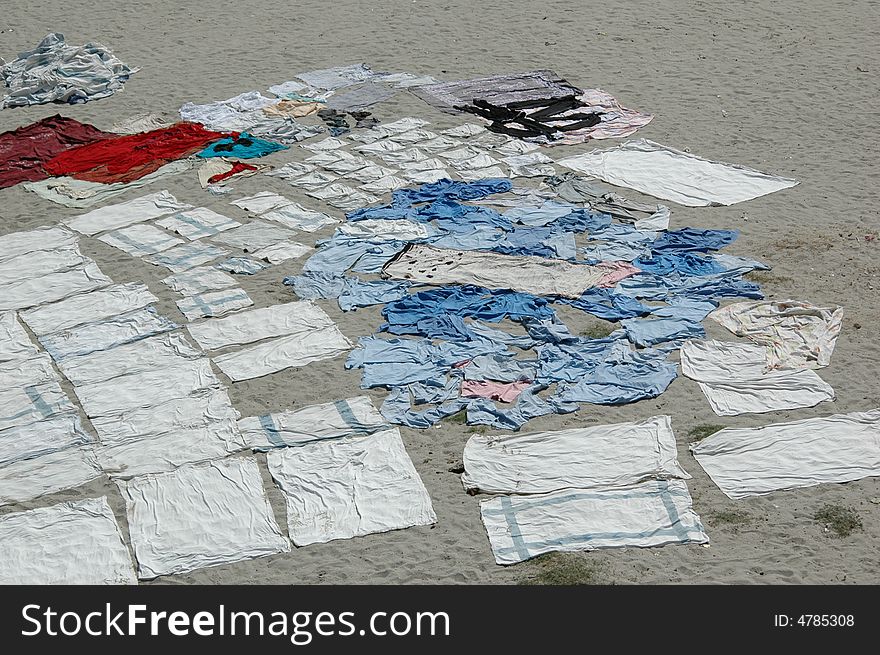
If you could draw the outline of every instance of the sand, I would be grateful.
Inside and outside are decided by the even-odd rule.
[[[878,320],[880,316],[876,189],[878,51],[873,46],[880,23],[875,4],[862,0],[830,7],[827,2],[686,3],[673,2],[532,2],[476,3],[459,0],[372,3],[239,1],[122,3],[45,0],[36,11],[26,3],[8,3],[0,16],[0,54],[8,58],[34,45],[50,30],[62,31],[70,43],[102,42],[139,71],[116,96],[80,106],[41,106],[0,111],[0,132],[59,112],[106,129],[116,121],[142,111],[175,112],[184,101],[207,102],[290,79],[298,71],[363,61],[378,69],[428,73],[446,79],[547,67],[584,87],[597,86],[615,95],[624,105],[656,113],[656,120],[636,134],[707,158],[738,163],[801,180],[795,188],[728,208],[673,208],[671,225],[741,229],[741,238],[725,252],[761,258],[774,267],[761,281],[767,297],[844,305],[847,313],[832,363],[821,375],[837,390],[837,401],[811,409],[727,418],[715,417],[695,383],[680,376],[660,398],[621,407],[587,406],[576,414],[534,419],[526,431],[642,419],[662,412],[672,415],[682,465],[695,477],[688,485],[712,540],[711,545],[606,551],[578,555],[601,570],[603,581],[626,583],[880,583],[880,479],[787,492],[736,502],[726,499],[687,452],[688,432],[698,425],[748,426],[880,407]],[[479,516],[479,498],[465,495],[454,466],[472,429],[447,422],[430,431],[402,430],[406,446],[434,502],[437,525],[294,549],[292,553],[160,579],[159,584],[276,583],[516,583],[535,572],[534,562],[506,568],[495,565]],[[229,394],[244,416],[360,394],[358,371],[345,371],[339,359],[232,385]],[[159,311],[181,323],[172,292],[159,283],[164,271],[88,238],[81,245],[115,281],[144,280],[160,298]],[[19,187],[0,191],[0,234],[51,224],[79,212],[47,203]],[[259,306],[295,299],[280,279],[299,270],[301,261],[270,268],[240,282]],[[827,503],[855,507],[865,527],[848,538],[835,538],[811,517]],[[417,114],[439,129],[460,123],[405,93],[374,111],[382,120]],[[122,499],[111,482],[105,480],[0,511],[4,513],[105,493],[125,529]],[[192,171],[146,191],[167,188],[180,199],[240,218],[244,215],[200,189]],[[350,339],[373,331],[379,320],[377,308],[343,314],[333,302],[321,303]],[[265,189],[286,193],[314,208],[322,207],[276,179],[258,176],[233,183],[235,197]],[[278,523],[285,526],[283,503],[259,458]],[[574,311],[561,312],[573,332],[601,322]],[[287,151],[265,159],[277,165],[309,154]],[[553,158],[590,149],[580,145],[552,151]],[[732,510],[745,513],[745,522],[724,522]],[[708,324],[710,337],[729,338],[722,328]],[[302,238],[309,245],[332,229]],[[369,393],[380,404],[385,392]]]

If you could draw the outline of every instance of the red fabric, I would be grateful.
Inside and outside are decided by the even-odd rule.
[[[209,144],[226,136],[226,134],[207,130],[201,124],[183,122],[164,128],[132,135],[120,135],[66,151],[55,157],[45,164],[46,171],[52,176],[69,176],[82,180],[103,183],[132,182],[156,170],[167,163],[199,152]]]
[[[27,126],[0,134],[0,188],[5,188],[27,181],[38,181],[50,177],[43,169],[43,164],[64,151],[103,139],[116,136],[70,118],[54,115]]]
[[[216,184],[233,176],[246,171],[256,171],[258,167],[237,161],[232,163],[232,167],[230,170],[223,173],[219,173],[207,179],[209,184]]]
[[[483,397],[507,403],[513,402],[520,394],[524,390],[533,384],[528,381],[519,381],[508,383],[504,383],[489,381],[463,380],[461,384],[460,396],[465,397]]]

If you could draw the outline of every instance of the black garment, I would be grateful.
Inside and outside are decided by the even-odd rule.
[[[472,104],[456,106],[455,109],[475,114],[493,122],[487,128],[491,131],[521,138],[543,136],[550,136],[557,132],[566,132],[593,126],[601,121],[601,115],[597,113],[581,113],[574,110],[587,106],[573,95],[559,98],[539,99],[508,103],[504,106],[494,105],[485,100],[477,98],[473,100]]]

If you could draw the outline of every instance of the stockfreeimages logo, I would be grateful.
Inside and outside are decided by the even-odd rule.
[[[450,636],[450,620],[447,612],[373,612],[363,626],[359,628],[353,612],[322,612],[302,611],[294,612],[230,611],[222,604],[214,611],[183,612],[150,611],[146,605],[132,604],[119,611],[108,602],[102,610],[83,613],[72,611],[59,612],[50,606],[31,604],[22,607],[22,617],[25,623],[22,636],[72,637],[77,635],[139,637],[167,635],[178,637],[264,636],[288,638],[293,645],[308,645],[317,637],[337,637],[366,636],[389,637],[416,636],[437,637]]]

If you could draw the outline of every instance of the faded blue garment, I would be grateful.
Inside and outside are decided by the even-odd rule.
[[[406,387],[398,387],[391,390],[380,408],[380,413],[391,423],[419,429],[429,428],[444,418],[455,414],[468,407],[470,400],[459,398],[450,400],[436,407],[420,411],[412,410],[410,394]]]
[[[673,272],[678,272],[685,275],[708,275],[728,270],[712,258],[689,252],[683,253],[658,253],[648,257],[640,257],[633,262],[636,267],[644,271],[660,275],[666,275]]]
[[[401,241],[371,241],[367,239],[357,238],[339,234],[335,234],[332,238],[317,243],[320,249],[303,264],[303,272],[318,272],[340,276],[350,269],[360,272],[371,273],[379,272],[384,264],[402,250],[406,243]]]
[[[634,298],[618,293],[612,289],[604,288],[593,288],[588,290],[579,299],[560,298],[555,301],[569,305],[603,319],[611,321],[617,321],[627,318],[633,318],[651,313],[652,308],[643,304]]]
[[[288,146],[278,143],[257,138],[242,132],[237,138],[230,136],[216,141],[200,152],[196,156],[201,158],[224,157],[230,157],[242,159],[247,159],[261,157],[277,151],[288,149]]]
[[[742,279],[743,269],[735,269],[704,276],[682,276],[676,272],[661,276],[649,273],[638,274],[620,281],[615,288],[616,292],[626,296],[648,300],[665,300],[669,297],[678,296],[687,296],[717,299],[742,297],[760,300],[764,297],[757,284]]]
[[[420,320],[445,315],[474,318],[489,322],[497,322],[507,318],[518,322],[527,318],[549,318],[556,316],[547,299],[529,294],[500,290],[491,290],[471,285],[441,287],[416,293],[389,304],[381,311],[387,322],[379,330],[390,330],[408,326],[415,326]]]
[[[428,241],[433,247],[457,250],[492,250],[505,240],[505,232],[499,228],[486,225],[467,225],[461,227],[465,228],[447,232],[437,237],[432,238]]]
[[[684,252],[689,251],[699,251],[706,252],[712,250],[718,250],[728,245],[737,239],[739,232],[734,230],[723,230],[701,229],[690,227],[686,227],[679,230],[667,231],[655,240],[651,247],[655,252],[668,251]]]
[[[744,272],[752,270],[771,270],[771,267],[761,262],[747,258],[721,253],[715,253],[710,257],[725,270],[731,270],[738,269]]]
[[[581,249],[581,250],[587,262],[595,264],[602,261],[626,261],[631,262],[641,257],[646,257],[650,256],[650,248],[643,244],[621,243],[608,243],[604,244],[589,245]]]
[[[529,318],[522,321],[522,322],[528,333],[535,341],[546,343],[566,343],[576,341],[579,339],[571,334],[567,326],[554,316],[546,319],[535,319]]]
[[[699,298],[683,297],[675,297],[670,300],[668,305],[661,307],[650,308],[653,316],[660,318],[675,318],[699,322],[703,321],[708,314],[718,307],[718,302]]]
[[[447,198],[463,200],[473,200],[497,193],[503,193],[509,191],[512,187],[510,180],[499,178],[487,178],[471,182],[459,182],[446,179],[431,183],[422,185],[417,189],[402,189],[394,191],[392,195],[392,206],[409,206],[421,202],[428,202],[440,198]]]
[[[347,277],[313,271],[297,276],[288,276],[283,279],[283,284],[293,287],[296,294],[302,299],[325,299],[336,298],[342,311],[350,311],[356,308],[385,303],[400,299],[407,294],[412,284],[407,281],[378,280],[365,282],[356,277]]]
[[[627,354],[630,350],[625,341],[615,338],[593,339],[579,338],[570,344],[543,344],[536,348],[539,362],[538,381],[549,384],[555,382],[574,382],[592,373],[601,362],[607,359]]]
[[[504,254],[576,260],[576,247],[574,234],[570,232],[561,232],[553,228],[541,227],[521,227],[508,232],[501,241],[492,248],[493,251]]]
[[[533,348],[537,342],[528,335],[514,335],[502,330],[491,327],[479,321],[471,321],[467,325],[470,332],[479,336],[479,337],[503,344],[509,347],[516,347],[525,350]]]
[[[406,388],[408,389],[412,397],[413,402],[417,405],[428,404],[438,404],[459,398],[460,392],[460,388],[462,379],[460,375],[449,376],[451,377],[441,376],[435,379],[430,379],[422,382],[409,384]],[[454,369],[453,372],[456,373],[462,369]]]
[[[602,229],[590,231],[590,241],[600,240],[615,243],[640,244],[650,246],[655,243],[658,233],[654,231],[640,230],[628,224],[616,223],[611,223],[609,216],[608,224]]]
[[[528,226],[542,227],[554,222],[558,219],[569,214],[576,209],[575,207],[547,201],[540,207],[515,207],[504,212],[503,216],[513,222]]]
[[[283,277],[283,285],[292,286],[294,291],[300,298],[309,300],[338,298],[345,290],[348,278],[344,276],[320,271],[311,271],[300,275]]]
[[[655,397],[662,393],[677,376],[677,364],[666,361],[666,353],[649,349],[618,354],[600,362],[589,374],[576,382],[560,384],[554,399],[561,402],[587,402],[597,404],[618,405]]]
[[[497,405],[488,399],[480,398],[472,400],[467,409],[467,424],[472,425],[486,425],[497,429],[518,430],[531,419],[550,414],[564,414],[579,410],[578,404],[563,402],[553,396],[547,399],[542,398],[536,394],[547,387],[536,384],[522,391],[516,400],[513,407],[509,409],[499,409]]]
[[[525,380],[535,380],[537,373],[537,360],[522,360],[514,358],[511,354],[494,354],[476,356],[465,366],[460,369],[463,373],[465,380],[489,380],[501,382],[513,382]]]
[[[650,346],[669,341],[705,337],[705,331],[701,323],[684,318],[637,318],[622,321],[622,326],[631,342],[642,347]]]

